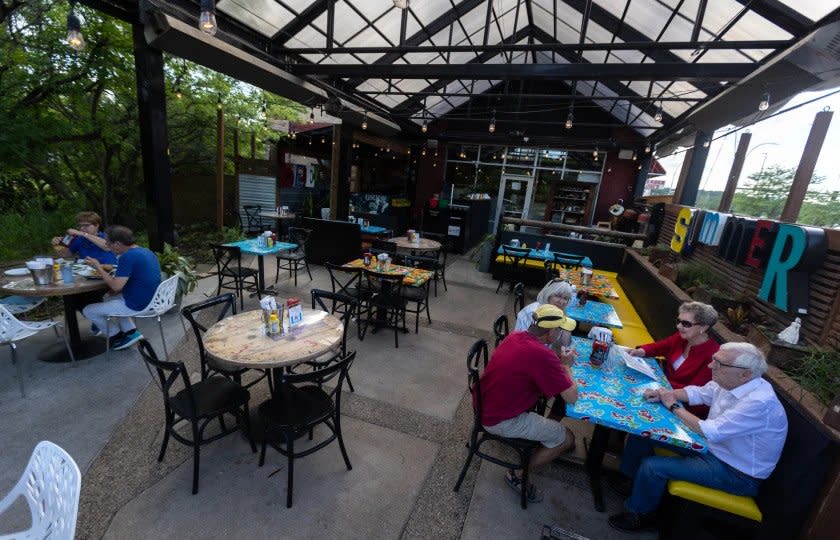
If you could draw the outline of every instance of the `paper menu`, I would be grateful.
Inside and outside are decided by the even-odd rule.
[[[656,372],[654,370],[643,358],[630,355],[625,348],[618,348],[618,351],[622,358],[626,366],[647,376],[654,380],[658,379]]]
[[[289,308],[289,325],[293,327],[299,325],[303,320],[302,306],[298,303]]]

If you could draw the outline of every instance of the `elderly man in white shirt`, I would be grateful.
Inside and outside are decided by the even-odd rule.
[[[762,480],[770,476],[778,461],[786,439],[788,423],[784,409],[769,382],[761,378],[768,368],[763,354],[750,343],[725,343],[713,356],[710,364],[713,380],[701,387],[691,386],[676,390],[646,390],[644,396],[650,402],[660,402],[692,430],[704,436],[707,441],[708,452],[704,454],[693,453],[675,457],[650,456],[654,442],[636,438],[629,440],[622,461],[622,470],[635,470],[631,495],[624,504],[629,511],[609,517],[610,526],[628,532],[635,532],[655,526],[655,512],[669,480],[683,480],[722,490],[737,495],[754,496]],[[692,405],[704,404],[710,406],[709,418],[702,420],[682,407],[681,403]]]

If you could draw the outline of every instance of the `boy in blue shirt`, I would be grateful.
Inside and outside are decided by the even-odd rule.
[[[102,264],[116,265],[116,255],[107,249],[104,232],[99,231],[102,223],[101,217],[96,212],[84,211],[75,215],[76,228],[70,228],[65,232],[73,238],[68,247],[60,246],[62,238],[57,236],[52,239],[52,244],[58,248],[61,257],[76,257],[80,259],[91,257],[97,260]]]
[[[161,271],[156,255],[151,251],[136,244],[131,230],[122,226],[110,226],[107,231],[107,247],[120,258],[116,275],[112,276],[102,267],[102,263],[93,257],[88,257],[85,261],[96,269],[111,291],[103,302],[88,305],[83,309],[84,316],[93,322],[98,328],[106,328],[106,314],[116,318],[117,324],[109,327],[109,339],[114,350],[124,350],[143,338],[133,323],[132,315],[145,309],[153,297],[160,282]]]

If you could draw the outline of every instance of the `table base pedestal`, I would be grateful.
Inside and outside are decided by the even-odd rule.
[[[106,351],[106,343],[104,338],[98,337],[89,337],[82,339],[80,343],[70,345],[76,360],[81,360],[90,358],[101,354]],[[63,341],[58,341],[42,349],[38,355],[39,360],[51,363],[63,363],[70,362],[71,360],[66,347]]]

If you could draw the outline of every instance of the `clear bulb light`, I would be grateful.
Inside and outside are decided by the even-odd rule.
[[[656,114],[655,112],[654,120],[661,123],[663,119],[663,115],[662,111],[660,106],[660,108],[658,108]]]
[[[650,153],[651,151],[651,147],[649,143],[645,145],[645,153]]]
[[[426,133],[428,131],[428,127],[426,122],[424,121],[421,127],[421,131],[422,133]]]
[[[72,11],[67,18],[67,30],[66,40],[68,45],[75,51],[82,51],[85,47],[85,43],[81,29],[81,24],[79,19]]]
[[[216,34],[217,30],[217,23],[215,15],[215,0],[201,0],[200,7],[200,14],[198,27],[202,31],[212,36]]]
[[[492,119],[488,127],[489,134],[490,133],[494,133],[496,130],[495,118],[493,119]]]
[[[361,127],[363,130],[367,130],[368,126],[367,120],[366,119],[361,123]]]
[[[183,96],[183,94],[179,88],[176,88],[175,92],[176,98],[181,99]]]
[[[573,126],[573,117],[572,113],[569,113],[565,122],[565,129],[571,129]]]
[[[710,140],[708,139],[703,142],[703,146],[704,148],[708,148],[710,145]]]
[[[310,125],[313,125],[315,120],[314,113],[314,109],[312,109],[310,113],[309,122]]]
[[[765,92],[762,96],[762,98],[758,106],[758,110],[764,112],[762,111],[766,111],[769,108],[770,104],[770,98],[769,93]]]

